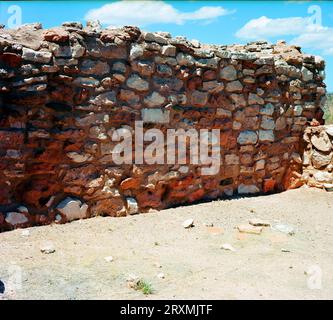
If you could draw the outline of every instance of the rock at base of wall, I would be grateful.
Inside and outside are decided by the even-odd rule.
[[[58,204],[56,208],[60,213],[64,215],[67,221],[71,221],[73,220],[85,218],[87,217],[88,205],[84,203],[83,203],[79,200],[68,197],[62,201]]]

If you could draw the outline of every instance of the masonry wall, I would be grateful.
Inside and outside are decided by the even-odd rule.
[[[256,42],[241,46],[205,45],[179,37],[173,38],[167,33],[145,33],[134,27],[107,30],[92,22],[85,29],[79,23],[65,23],[60,27],[44,31],[39,24],[25,26],[17,30],[0,29],[0,229],[67,221],[95,215],[120,216],[192,202],[241,194],[274,192],[297,186],[296,179],[301,171],[299,153],[304,129],[314,118],[321,122],[325,94],[324,75],[324,61],[318,57],[302,54],[300,48],[282,42],[272,45],[265,42]],[[111,138],[116,129],[123,128],[124,132],[133,131],[136,121],[143,121],[143,133],[152,128],[161,129],[164,133],[168,129],[220,129],[221,167],[215,175],[202,175],[199,164],[136,164],[116,165],[112,160],[116,143]]]
[[[303,138],[304,146],[304,151],[302,152],[303,170],[301,177],[300,176],[301,182],[311,187],[315,187],[327,190],[328,191],[333,191],[333,125],[328,125],[324,126],[306,127]]]

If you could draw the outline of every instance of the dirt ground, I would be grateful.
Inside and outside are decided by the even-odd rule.
[[[122,218],[100,217],[59,225],[29,228],[29,235],[22,229],[0,234],[0,278],[6,287],[3,299],[333,299],[333,194],[321,190],[301,188],[274,195],[218,201]],[[267,226],[260,235],[239,233],[234,227],[246,223],[253,217],[263,218],[272,224],[281,223],[294,227],[295,235],[289,235]],[[131,273],[152,284],[153,294],[147,295],[128,287],[126,280]],[[50,242],[56,252],[49,254],[42,253],[41,248]],[[195,226],[189,229],[182,227],[183,221],[193,217]],[[221,248],[226,243],[232,245],[236,251],[228,251]],[[113,261],[105,261],[107,256],[113,256]],[[164,279],[157,277],[159,273],[164,273]]]

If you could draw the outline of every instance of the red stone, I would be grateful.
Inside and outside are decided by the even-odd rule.
[[[134,189],[138,189],[140,186],[140,179],[138,178],[127,178],[121,182],[120,186],[122,190]]]
[[[53,163],[37,163],[33,164],[27,164],[26,173],[29,174],[51,174],[55,173],[55,164]]]
[[[318,120],[314,119],[312,119],[311,123],[310,121],[310,126],[315,127],[315,126],[319,126],[320,124],[320,122]]]
[[[206,80],[212,80],[216,79],[216,72],[212,70],[208,70],[204,72],[203,75],[203,79]]]
[[[290,168],[289,168],[286,173],[283,179],[283,186],[285,190],[294,189],[295,189],[303,185],[304,183],[301,178],[302,176],[299,172],[295,171],[294,171]]]
[[[69,37],[69,33],[68,32],[64,30],[59,28],[54,28],[56,29],[51,29],[44,31],[43,36],[44,40],[52,42],[60,43],[68,41]]]
[[[94,216],[101,215],[118,216],[123,215],[122,209],[124,208],[124,204],[122,199],[120,197],[118,198],[113,198],[101,200],[97,201],[91,208],[91,214]]]
[[[195,90],[201,87],[202,83],[202,79],[199,77],[195,77],[191,79],[188,82],[188,86],[189,90]]]
[[[265,179],[263,183],[263,189],[264,193],[266,193],[274,191],[276,185],[276,181],[275,180],[271,178],[272,179]]]
[[[219,184],[217,179],[215,178],[211,178],[213,179],[209,179],[203,182],[204,189],[209,190],[214,190],[218,188],[218,184]]]
[[[236,144],[237,146],[237,138],[232,135],[232,131],[227,131],[225,132],[221,132],[220,135],[220,145],[225,149],[232,149]]]
[[[18,131],[10,131],[0,130],[0,147],[8,149],[16,149],[21,145],[23,145],[24,139],[24,135],[22,132]]]
[[[43,153],[36,157],[35,156],[35,160],[43,162],[54,163],[58,163],[62,161],[64,157],[61,151],[61,148],[60,150],[52,149],[48,149],[43,152]]]
[[[22,59],[23,58],[19,55],[14,53],[6,52],[0,55],[0,61],[1,61],[10,67],[15,68],[21,65]]]
[[[184,178],[184,179],[176,181],[172,181],[170,184],[171,190],[182,190],[187,188],[194,183],[194,178],[192,176],[188,176]]]
[[[50,197],[60,191],[61,189],[60,185],[56,183],[56,182],[49,178],[34,179],[30,178],[25,185],[22,185],[17,191],[20,195],[25,203],[32,205],[36,207],[43,207],[47,202]]]
[[[188,196],[188,200],[191,202],[197,201],[197,200],[201,199],[204,195],[205,193],[203,189],[199,189],[193,192]]]
[[[162,190],[154,190],[152,191],[148,190],[139,193],[136,195],[136,199],[140,208],[159,208],[161,205],[161,196],[163,192]]]

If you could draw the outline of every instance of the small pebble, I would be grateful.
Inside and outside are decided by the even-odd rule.
[[[159,279],[164,279],[165,277],[164,273],[158,273],[157,276]]]
[[[184,221],[182,225],[183,225],[183,227],[187,229],[188,228],[190,228],[194,226],[194,220],[192,219],[188,219]]]
[[[261,234],[263,227],[259,227],[250,225],[240,225],[236,227],[240,231],[238,232],[253,234]]]
[[[269,227],[271,224],[267,221],[257,218],[253,218],[249,220],[249,224],[253,225],[254,226],[260,226]]]
[[[113,257],[112,256],[103,257],[105,258],[103,259],[107,262],[112,262],[113,261]]]
[[[42,247],[41,247],[40,251],[43,253],[48,254],[54,253],[56,251],[52,245],[46,245]]]
[[[280,223],[273,225],[272,228],[274,230],[279,231],[286,234],[290,235],[294,235],[295,233],[295,231],[293,227],[289,225]]]
[[[212,227],[215,225],[213,223],[205,222],[203,225],[207,227]]]
[[[229,251],[234,251],[232,252],[236,251],[234,247],[230,244],[229,243],[225,243],[220,247],[223,249]]]

